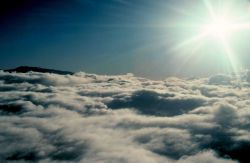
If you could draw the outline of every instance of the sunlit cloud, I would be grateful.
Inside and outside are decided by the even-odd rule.
[[[26,74],[8,73],[0,71],[0,121],[1,145],[0,162],[11,161],[72,162],[121,162],[132,163],[136,162],[161,163],[168,162],[172,163],[201,162],[232,162],[249,160],[246,150],[250,147],[249,114],[249,73],[242,75],[243,80],[240,87],[235,77],[221,74],[207,78],[198,78],[189,80],[176,78],[167,78],[166,80],[158,81],[137,77],[132,74],[113,76],[89,74],[81,72],[73,75],[61,75],[31,72]]]

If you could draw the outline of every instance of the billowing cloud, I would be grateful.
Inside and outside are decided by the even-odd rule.
[[[15,161],[26,162],[30,161],[53,162],[98,162],[155,163],[220,162],[249,162],[248,153],[250,149],[250,107],[248,80],[247,76],[240,84],[235,78],[221,75],[209,78],[187,80],[175,78],[169,78],[163,81],[155,81],[135,76],[131,74],[116,76],[104,76],[79,72],[73,75],[60,75],[45,73],[9,73],[1,71],[0,76],[0,161]]]

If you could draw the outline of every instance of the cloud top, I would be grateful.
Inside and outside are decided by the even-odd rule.
[[[250,122],[248,77],[246,77],[240,84],[232,77],[222,75],[206,78],[185,80],[186,79],[171,78],[161,81],[155,81],[135,76],[131,74],[116,76],[108,76],[88,74],[82,72],[71,75],[61,75],[45,73],[11,73],[0,71],[0,144],[2,148],[0,155],[0,161],[12,161],[71,162],[105,162],[109,163],[116,162],[132,163],[136,162],[153,163],[216,162],[222,163],[227,162],[249,162],[248,153],[250,146],[249,126]]]

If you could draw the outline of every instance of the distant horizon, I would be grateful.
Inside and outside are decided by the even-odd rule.
[[[232,76],[232,77],[236,74],[224,73],[220,73],[220,72],[212,74],[207,75],[187,76],[180,76],[174,75],[166,76],[162,76],[162,78],[149,78],[151,77],[135,74],[131,72],[120,73],[114,74],[109,74],[101,73],[89,72],[82,70],[77,71],[73,71],[65,69],[60,69],[48,67],[37,66],[21,65],[19,66],[7,68],[4,68],[4,69],[0,67],[0,70],[5,70],[3,71],[9,70],[13,70],[17,68],[23,67],[32,68],[40,68],[44,69],[60,71],[64,72],[75,73],[83,72],[89,74],[103,75],[110,76],[116,76],[123,75],[132,74],[137,77],[140,77],[153,80],[162,80],[170,78],[175,77],[182,79],[202,78],[207,78],[212,77],[218,75],[225,75]],[[241,73],[245,73],[249,72],[249,69],[242,69],[242,72],[238,72]],[[238,74],[241,75],[245,75],[243,74]]]

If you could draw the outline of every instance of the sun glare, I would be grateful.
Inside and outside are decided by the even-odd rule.
[[[216,1],[203,0],[203,4],[206,10],[197,10],[198,17],[195,16],[193,19],[188,16],[186,20],[184,20],[189,22],[183,26],[183,31],[189,31],[188,35],[174,46],[171,50],[176,51],[180,51],[180,54],[185,54],[185,57],[190,58],[194,56],[201,58],[211,59],[209,57],[217,57],[215,58],[211,58],[221,63],[222,70],[234,74],[235,74],[237,77],[241,67],[240,57],[241,49],[241,43],[245,45],[243,33],[250,31],[250,24],[248,20],[250,17],[250,13],[247,12],[243,4],[237,5],[236,1],[223,1],[219,3],[215,2]]]
[[[233,31],[234,24],[230,21],[230,18],[219,16],[215,18],[214,19],[213,21],[205,25],[204,30],[204,31],[207,35],[212,36],[216,38],[223,38],[223,39],[228,37]]]

